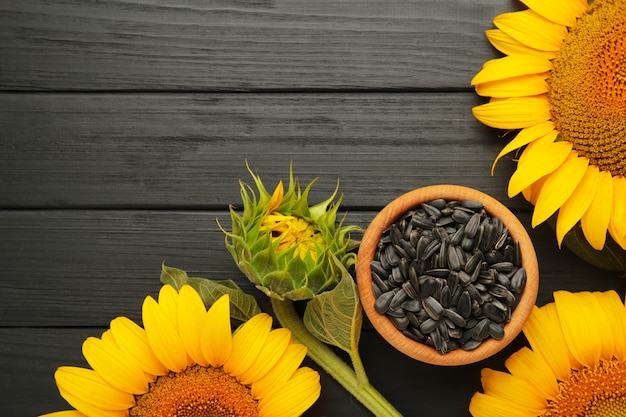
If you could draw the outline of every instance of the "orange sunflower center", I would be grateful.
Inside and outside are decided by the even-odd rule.
[[[253,417],[258,416],[257,402],[252,396],[248,387],[240,383],[233,377],[224,372],[221,368],[205,367],[198,365],[194,365],[179,373],[172,372],[159,378],[151,384],[148,392],[137,397],[136,406],[130,409],[130,417]]]
[[[623,417],[626,409],[626,363],[614,359],[610,361],[600,361],[595,368],[584,368],[579,371],[574,371],[568,381],[561,382],[559,386],[560,392],[556,399],[548,402],[548,411],[541,417],[568,417],[575,416],[598,417]]]
[[[550,86],[549,95],[552,117],[562,138],[572,143],[579,156],[587,158],[602,170],[611,172],[613,176],[626,175],[626,0],[595,0],[588,10],[570,31],[554,61],[554,68],[548,81]]]

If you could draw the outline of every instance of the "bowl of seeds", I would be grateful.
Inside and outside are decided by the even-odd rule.
[[[520,333],[536,301],[539,282],[538,264],[533,244],[525,228],[511,211],[495,199],[475,189],[454,185],[434,185],[411,191],[397,198],[378,213],[364,233],[358,253],[356,271],[359,294],[366,315],[378,332],[396,349],[417,360],[436,365],[455,366],[477,362],[493,355],[505,347]]]

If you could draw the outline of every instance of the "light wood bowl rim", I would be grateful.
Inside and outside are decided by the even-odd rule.
[[[496,199],[478,190],[458,185],[443,184],[423,187],[410,191],[392,201],[377,214],[364,233],[357,256],[356,275],[359,294],[363,308],[368,318],[382,337],[399,351],[419,361],[435,365],[452,366],[474,363],[494,355],[505,347],[519,335],[536,302],[539,282],[539,272],[536,254],[532,241],[525,228],[511,211]],[[370,264],[383,231],[392,223],[407,211],[418,207],[421,203],[431,201],[438,198],[449,200],[474,200],[482,202],[490,216],[500,218],[509,231],[510,236],[520,244],[522,264],[527,274],[527,282],[519,303],[511,315],[511,319],[505,326],[505,336],[500,340],[489,338],[473,351],[458,349],[442,355],[433,348],[404,336],[385,315],[378,313],[374,308],[375,298],[373,292]]]

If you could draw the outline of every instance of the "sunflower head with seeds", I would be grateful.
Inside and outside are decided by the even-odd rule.
[[[360,230],[357,226],[343,226],[342,220],[336,228],[337,211],[341,201],[333,202],[338,190],[326,200],[313,206],[308,205],[308,196],[314,180],[302,191],[290,168],[289,184],[286,191],[281,180],[270,196],[260,178],[248,168],[258,191],[258,196],[250,186],[240,181],[240,191],[243,203],[243,212],[241,216],[231,205],[232,232],[226,232],[226,245],[241,271],[261,290],[269,296],[279,299],[301,300],[310,299],[322,292],[333,288],[340,281],[341,273],[337,265],[337,260],[347,268],[356,262],[356,254],[351,252],[359,243],[350,238],[350,233]]]
[[[485,124],[499,129],[520,130],[516,137],[500,152],[495,162],[509,152],[522,148],[515,171],[510,179],[508,191],[510,197],[522,193],[535,207],[532,219],[533,227],[551,218],[559,245],[572,243],[586,251],[588,257],[600,259],[600,251],[610,252],[615,269],[626,270],[626,136],[626,0],[521,0],[529,9],[502,14],[494,19],[495,28],[485,32],[492,45],[506,56],[488,61],[472,81],[478,95],[491,97],[490,101],[473,109],[475,117]]]

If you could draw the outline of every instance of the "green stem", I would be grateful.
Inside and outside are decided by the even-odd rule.
[[[377,417],[403,417],[368,381],[361,360],[357,353],[351,355],[356,371],[351,368],[326,345],[307,330],[295,309],[292,301],[282,301],[272,298],[272,306],[275,314],[283,327],[290,329],[295,340],[299,343],[306,345],[308,349],[308,355],[330,375],[336,380],[352,395]]]

